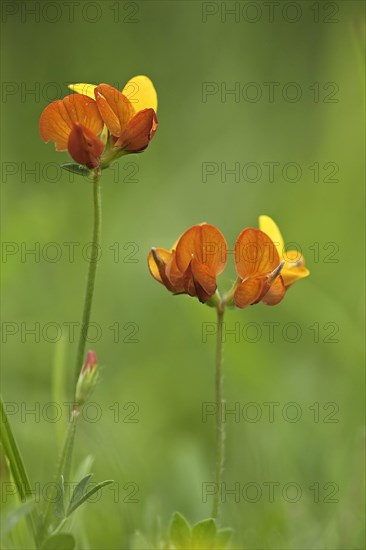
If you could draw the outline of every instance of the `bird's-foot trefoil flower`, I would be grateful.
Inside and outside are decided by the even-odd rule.
[[[198,297],[200,302],[205,303],[215,294],[217,288],[216,277],[224,270],[227,260],[227,243],[221,232],[215,226],[205,223],[194,226],[187,230],[178,240],[170,251],[160,248],[152,248],[148,258],[148,266],[153,277],[170,291],[176,294],[185,293],[193,297]]]
[[[130,80],[121,92],[108,84],[93,85],[89,84],[72,84],[68,86],[76,93],[59,100],[53,102],[45,108],[40,117],[39,129],[42,138],[45,142],[53,141],[57,151],[67,151],[78,165],[62,165],[65,169],[84,175],[90,170],[107,168],[111,162],[124,155],[132,153],[139,153],[145,150],[156,132],[158,124],[156,115],[157,107],[157,97],[155,89],[150,79],[145,76],[137,76]]]
[[[260,216],[260,225],[268,231],[252,228],[246,228],[239,235],[234,246],[234,257],[235,267],[238,277],[232,287],[222,298],[218,292],[216,278],[225,268],[227,262],[228,248],[225,238],[219,230],[212,225],[205,223],[191,227],[180,237],[171,250],[153,247],[148,256],[148,266],[152,276],[174,294],[188,294],[209,305],[217,305],[217,299],[226,305],[234,305],[241,309],[260,302],[270,305],[275,305],[281,302],[285,295],[287,288],[297,280],[308,275],[309,271],[305,268],[303,258],[295,251],[286,252],[278,228],[272,219],[267,216]]]
[[[81,83],[69,85],[70,89],[78,93],[84,94],[96,101],[105,126],[102,134],[102,138],[106,145],[102,160],[102,165],[106,166],[115,159],[125,154],[142,152],[147,148],[157,129],[158,123],[156,115],[157,109],[157,95],[153,84],[147,76],[139,75],[128,81],[121,92],[108,84],[102,84],[96,85]]]
[[[148,266],[152,276],[174,294],[187,294],[216,309],[217,321],[215,331],[216,337],[215,386],[216,430],[215,461],[215,473],[214,482],[216,487],[220,487],[222,482],[225,458],[225,425],[222,412],[225,401],[223,394],[223,344],[225,340],[224,327],[224,316],[226,308],[235,306],[241,309],[262,302],[268,305],[278,305],[285,296],[287,288],[297,280],[308,275],[309,271],[304,266],[304,261],[302,257],[295,256],[293,251],[285,252],[282,238],[276,224],[267,216],[260,216],[260,229],[252,228],[243,229],[237,238],[234,248],[234,262],[238,277],[229,291],[221,295],[217,288],[217,276],[224,271],[227,263],[228,247],[225,238],[215,226],[205,223],[191,227],[180,237],[170,250],[162,248],[152,248],[148,256]],[[219,491],[215,491],[211,517],[217,520],[220,514],[220,504]]]

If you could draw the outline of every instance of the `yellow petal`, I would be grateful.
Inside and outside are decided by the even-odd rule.
[[[259,226],[260,230],[264,232],[272,241],[275,245],[281,259],[283,258],[284,246],[284,242],[282,236],[278,227],[271,217],[262,214],[259,218]]]
[[[152,108],[157,113],[157,104],[158,104],[156,91],[152,82],[147,76],[140,75],[134,77],[128,81],[122,91],[123,95],[127,97],[134,107],[136,113],[147,108]]]
[[[300,279],[306,277],[310,274],[309,270],[305,267],[304,263],[304,259],[300,252],[295,250],[291,251],[286,251],[284,256],[285,262],[284,266],[281,272],[282,277],[286,288],[290,286],[295,282]]]
[[[95,99],[94,90],[96,87],[96,85],[83,83],[79,83],[75,84],[69,84],[68,87],[73,91],[77,93],[85,95],[93,99]]]

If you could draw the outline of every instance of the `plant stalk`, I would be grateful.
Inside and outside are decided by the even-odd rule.
[[[54,480],[54,486],[60,487],[61,476],[63,476],[67,484],[71,465],[72,453],[76,430],[76,425],[78,416],[78,412],[74,409],[71,415],[68,425],[65,440],[59,460]],[[51,520],[51,515],[56,501],[53,498],[48,500],[39,538],[43,542],[47,534],[47,530]]]
[[[215,484],[216,490],[214,497],[212,516],[214,519],[218,520],[220,516],[220,512],[221,486],[224,467],[225,443],[225,428],[222,417],[224,400],[223,395],[223,337],[223,322],[225,307],[222,303],[217,306],[217,329],[216,352],[215,392],[216,402],[216,439],[215,454],[216,458],[215,475]]]
[[[86,340],[88,327],[90,319],[95,283],[96,274],[101,238],[101,223],[102,219],[101,210],[101,192],[100,185],[101,169],[96,169],[94,173],[93,184],[94,218],[92,241],[92,253],[90,257],[88,274],[81,327],[75,366],[75,384],[76,384],[82,367],[85,353]]]

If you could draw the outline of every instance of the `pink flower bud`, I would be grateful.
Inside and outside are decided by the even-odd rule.
[[[99,371],[96,354],[93,350],[89,350],[85,362],[81,370],[76,387],[76,391],[75,395],[76,405],[79,408],[87,401],[91,394],[97,381],[99,375]]]
[[[97,359],[96,354],[93,350],[89,350],[87,354],[87,357],[83,367],[81,371],[81,375],[84,375],[86,371],[92,372],[96,367],[97,365]]]

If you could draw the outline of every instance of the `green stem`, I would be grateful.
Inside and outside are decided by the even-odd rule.
[[[221,485],[224,466],[225,429],[222,419],[223,403],[224,403],[223,394],[223,375],[222,371],[223,363],[223,322],[225,307],[225,305],[221,304],[217,306],[217,329],[216,352],[216,365],[215,382],[216,404],[216,441],[215,454],[216,458],[215,475],[216,493],[215,491],[212,514],[212,517],[218,520],[220,515],[220,503]]]
[[[65,440],[59,460],[54,480],[54,485],[59,487],[61,477],[62,475],[67,483],[70,470],[72,453],[76,430],[76,426],[78,415],[78,413],[74,410],[71,415],[70,421],[69,421]],[[40,538],[42,542],[46,535],[51,519],[52,512],[55,502],[52,497],[48,502],[41,529]]]
[[[9,462],[11,471],[20,500],[23,502],[28,498],[32,497],[33,493],[31,487],[19,449],[16,442],[9,422],[7,416],[2,397],[0,394],[0,403],[1,425],[0,441],[3,446],[5,455]],[[37,534],[37,526],[38,520],[35,512],[33,511],[26,517],[37,548],[39,547],[39,542]]]
[[[101,197],[100,182],[101,172],[99,168],[94,172],[93,185],[94,211],[94,221],[92,241],[93,245],[92,252],[89,263],[89,267],[87,283],[84,304],[82,320],[75,367],[75,383],[77,382],[83,363],[85,350],[87,331],[89,323],[93,298],[97,265],[101,238]]]
[[[101,237],[101,196],[100,183],[101,171],[99,168],[94,170],[93,185],[94,218],[92,242],[92,253],[89,262],[89,266],[82,320],[75,366],[75,388],[83,365],[87,333],[91,312],[94,290],[96,273]],[[65,440],[59,461],[54,481],[58,487],[62,475],[67,483],[71,466],[71,461],[76,429],[76,424],[78,416],[78,411],[74,408],[69,422]],[[54,504],[53,499],[49,499],[41,529],[41,540],[43,540],[46,534],[50,523]]]

